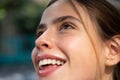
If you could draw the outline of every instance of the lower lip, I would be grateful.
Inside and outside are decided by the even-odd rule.
[[[55,66],[49,66],[42,69],[38,71],[38,75],[42,77],[48,76],[49,75],[55,71],[62,66],[58,66],[54,65]]]

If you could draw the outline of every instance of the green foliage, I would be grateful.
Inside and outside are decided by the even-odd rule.
[[[0,10],[0,21],[4,19],[6,15],[6,12],[4,8],[3,8],[1,9]]]
[[[38,25],[43,11],[45,7],[45,5],[36,3],[35,4],[34,0],[33,1],[31,0],[0,0],[0,24],[2,24],[6,18],[8,21],[10,20],[11,24],[14,24],[17,28],[20,33],[24,34],[31,33],[29,34],[34,34],[35,32],[35,30],[37,26]],[[11,18],[9,19],[7,18]]]

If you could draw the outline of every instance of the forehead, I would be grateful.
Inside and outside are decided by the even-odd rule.
[[[42,16],[41,22],[42,22],[46,21],[44,22],[50,21],[55,18],[63,16],[73,16],[79,19],[79,17],[75,10],[74,9],[74,8],[69,1],[62,0],[58,0],[58,1],[49,6],[44,12]],[[83,11],[83,9],[82,11],[79,5],[76,5],[76,7],[79,6],[80,13],[84,12]]]

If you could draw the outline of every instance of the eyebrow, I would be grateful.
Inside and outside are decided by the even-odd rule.
[[[68,19],[77,20],[75,21],[82,22],[80,20],[72,16],[61,16],[63,17],[59,17],[53,20],[52,23],[52,24],[56,24],[64,21]],[[39,23],[38,29],[43,29],[47,27],[48,26],[44,23],[40,24]]]
[[[46,24],[42,23],[44,24],[39,24],[37,28],[38,29],[43,29],[47,27]]]
[[[75,20],[80,22],[80,20],[72,16],[61,16],[63,17],[59,17],[54,20],[53,19],[53,24],[59,23],[64,21],[68,19],[70,19]]]

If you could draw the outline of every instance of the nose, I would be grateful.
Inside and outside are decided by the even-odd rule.
[[[53,35],[47,32],[41,35],[41,36],[37,38],[35,42],[37,49],[43,50],[48,49],[52,49],[54,45],[54,40]]]

